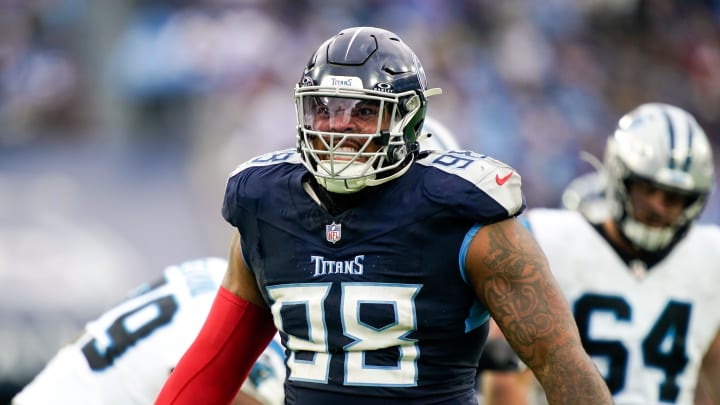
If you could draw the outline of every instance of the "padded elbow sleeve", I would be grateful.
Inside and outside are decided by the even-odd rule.
[[[229,404],[234,398],[243,382],[247,377],[254,363],[269,343],[276,332],[271,313],[267,310],[242,299],[223,287],[220,287],[207,318],[198,335],[169,377],[156,400],[155,405],[186,405],[202,403]]]

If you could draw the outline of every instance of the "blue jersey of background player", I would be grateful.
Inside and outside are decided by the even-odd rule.
[[[606,386],[582,348],[572,317],[551,276],[545,258],[526,229],[514,217],[524,208],[519,175],[509,166],[470,151],[421,152],[417,143],[427,108],[427,97],[438,92],[426,88],[425,74],[414,53],[395,34],[373,27],[347,28],[321,45],[310,59],[295,90],[298,149],[265,154],[238,167],[229,177],[222,214],[237,229],[231,245],[229,267],[205,325],[161,391],[157,404],[187,404],[202,400],[226,401],[246,376],[250,365],[278,328],[287,353],[286,402],[297,404],[413,403],[477,404],[474,381],[481,348],[486,338],[489,313],[493,316],[510,343],[542,383],[550,400],[557,403],[611,403]],[[252,339],[239,332],[248,328],[258,331]]]

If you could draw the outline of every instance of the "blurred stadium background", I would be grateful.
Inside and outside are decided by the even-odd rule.
[[[0,404],[37,372],[48,358],[84,324],[139,283],[159,275],[163,266],[196,256],[225,255],[231,231],[219,215],[226,175],[237,164],[261,152],[294,145],[292,90],[308,57],[319,43],[345,26],[374,25],[395,31],[416,51],[427,72],[431,87],[442,87],[445,94],[431,101],[431,113],[457,134],[463,145],[510,163],[522,174],[528,206],[558,206],[562,188],[574,177],[592,168],[577,157],[582,150],[600,156],[606,136],[622,113],[645,101],[667,101],[695,113],[716,145],[720,145],[720,0],[379,0],[357,1],[305,0],[0,0],[0,329]],[[718,223],[720,200],[715,195],[702,220]]]

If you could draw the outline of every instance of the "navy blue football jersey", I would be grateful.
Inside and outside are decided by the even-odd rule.
[[[295,150],[285,150],[254,158],[230,173],[223,206],[223,217],[240,231],[244,260],[254,274],[280,332],[287,356],[287,398],[290,403],[352,403],[352,397],[363,403],[397,401],[412,403],[468,403],[474,391],[476,367],[487,335],[488,312],[476,298],[463,270],[467,246],[479,226],[518,215],[525,207],[520,188],[520,176],[505,164],[473,152],[434,152],[420,157],[404,175],[387,183],[361,191],[351,208],[333,216],[303,189],[303,180],[308,173]]]

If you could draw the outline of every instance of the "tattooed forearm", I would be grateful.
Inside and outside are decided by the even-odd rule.
[[[543,386],[549,404],[564,404],[568,403],[583,404],[607,404],[612,403],[609,391],[597,370],[589,357],[579,355],[570,350],[558,350],[550,356],[548,366],[543,369],[547,372],[539,373],[534,370],[536,376]]]
[[[591,360],[582,348],[574,319],[560,290],[548,267],[547,259],[531,235],[515,219],[484,227],[476,236],[471,245],[472,254],[468,256],[467,263],[471,281],[478,297],[488,309],[510,344],[526,365],[531,368],[545,390],[550,403],[579,403],[588,404],[611,403],[611,398],[605,384]]]

